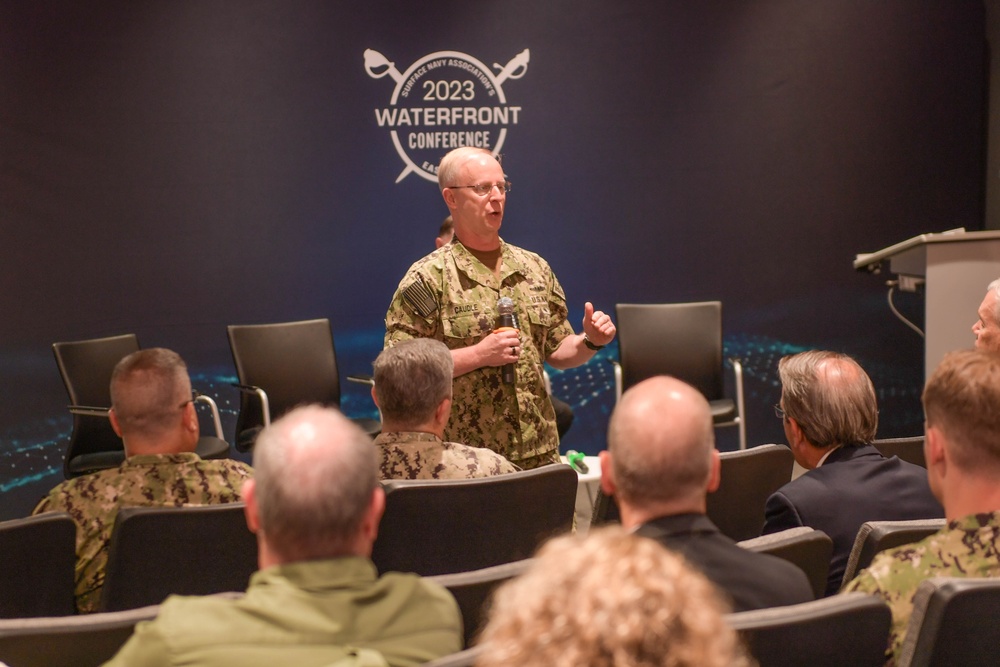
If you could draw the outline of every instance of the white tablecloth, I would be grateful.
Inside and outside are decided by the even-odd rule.
[[[594,506],[600,486],[601,469],[599,456],[586,456],[584,460],[589,472],[584,473],[578,472],[578,489],[576,501],[576,529],[578,533],[585,534],[589,528]],[[567,463],[566,456],[562,456],[562,462]]]

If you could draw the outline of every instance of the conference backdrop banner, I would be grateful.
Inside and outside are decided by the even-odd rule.
[[[880,399],[881,436],[919,434],[922,341],[890,315],[883,277],[852,272],[852,257],[924,232],[982,225],[985,75],[984,10],[979,0],[700,1],[530,0],[328,2],[324,0],[0,1],[0,388],[0,518],[24,516],[45,491],[62,479],[62,457],[72,424],[51,344],[135,332],[142,346],[169,346],[188,360],[196,388],[217,398],[230,441],[239,401],[225,325],[330,318],[342,375],[368,373],[382,343],[385,308],[406,268],[429,251],[446,210],[435,183],[438,159],[452,147],[471,144],[499,152],[512,185],[501,235],[549,260],[566,291],[577,331],[586,300],[613,314],[615,304],[720,300],[723,304],[726,355],[744,363],[750,444],[785,441],[771,407],[779,398],[775,363],[784,354],[810,348],[837,349],[855,356],[873,377]],[[551,373],[554,393],[571,404],[577,416],[562,449],[600,451],[614,400],[612,344],[581,369]],[[343,382],[343,410],[357,417],[376,413],[365,388]],[[905,295],[897,305],[919,323],[923,308],[919,296]],[[735,447],[733,431],[719,430],[720,448]]]

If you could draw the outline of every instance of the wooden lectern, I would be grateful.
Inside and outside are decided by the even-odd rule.
[[[991,281],[1000,277],[1000,231],[967,232],[963,228],[940,233],[923,234],[872,253],[858,255],[853,263],[854,269],[878,272],[884,261],[889,260],[889,271],[898,276],[901,291],[915,291],[922,286],[925,296],[925,379],[931,374],[946,353],[953,350],[973,347],[975,338],[970,329],[977,319],[977,310]]]

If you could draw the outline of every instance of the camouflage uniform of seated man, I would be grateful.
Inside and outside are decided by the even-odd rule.
[[[176,353],[162,348],[151,348],[136,352],[122,359],[114,369],[111,381],[112,406],[109,416],[113,428],[122,437],[127,457],[120,466],[65,481],[55,487],[37,505],[32,514],[55,511],[68,512],[77,525],[75,589],[78,612],[96,612],[104,579],[110,539],[118,509],[130,506],[172,506],[218,504],[239,501],[243,482],[252,477],[253,471],[247,464],[229,459],[203,460],[194,452],[201,434],[186,365]]]
[[[382,433],[374,440],[378,450],[381,479],[458,479],[484,477],[515,472],[518,468],[498,454],[488,449],[443,441],[442,436],[451,411],[453,361],[447,347],[439,341],[421,338],[404,341],[394,347],[383,350],[374,363],[374,385],[371,393],[382,415]]]

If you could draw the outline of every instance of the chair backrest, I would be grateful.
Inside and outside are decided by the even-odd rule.
[[[804,664],[813,667],[840,667],[844,665],[855,667],[877,667],[883,665],[892,613],[880,598],[860,593],[850,593],[794,605],[728,614],[725,619],[741,636],[760,667],[799,667]]]
[[[132,333],[118,336],[53,344],[53,350],[60,373],[68,394],[71,405],[110,409],[110,380],[115,365],[125,356],[139,350],[138,338]],[[113,430],[107,417],[74,414],[74,426],[64,461],[64,473],[67,478],[117,464],[112,460],[100,455],[110,452],[120,453],[123,460],[124,452],[122,441]],[[80,466],[73,462],[82,456],[86,461],[88,456],[97,464]]]
[[[467,572],[432,576],[429,579],[448,589],[457,601],[463,618],[464,636],[464,646],[469,647],[483,626],[487,617],[488,607],[493,592],[501,584],[523,573],[531,563],[530,559],[518,561]]]
[[[13,667],[97,667],[112,658],[131,635],[137,622],[154,619],[158,612],[158,605],[120,612],[100,613],[73,616],[0,620],[0,661]]]
[[[783,445],[765,444],[748,449],[720,453],[720,488],[707,496],[707,515],[724,534],[737,541],[746,540],[759,536],[764,523],[764,510],[767,498],[791,479],[794,458],[789,448]],[[607,496],[602,490],[598,490],[590,525],[596,526],[620,522],[620,512],[615,498]]]
[[[921,583],[914,597],[914,606],[897,664],[901,667],[963,667],[997,664],[997,647],[1000,643],[1000,578],[931,578]]]
[[[244,502],[217,505],[173,507],[130,507],[119,510],[113,529],[100,605],[101,611],[114,611],[161,603],[170,594],[201,595],[231,591],[245,591],[251,574],[257,570],[257,541],[244,522]]]
[[[31,517],[0,522],[0,571],[6,574],[0,578],[0,618],[17,618],[71,615],[76,613],[74,596],[76,525],[67,513],[53,512]]]
[[[773,555],[795,564],[807,575],[815,597],[820,598],[825,592],[833,545],[832,539],[823,532],[807,527],[798,527],[738,542],[739,546],[755,552]]]
[[[790,449],[784,445],[766,444],[748,449],[721,453],[721,480],[719,488],[707,496],[707,514],[723,533],[737,541],[748,539],[759,536],[764,524],[764,509],[768,497],[791,479],[794,458]]]
[[[872,444],[886,457],[898,456],[902,460],[926,468],[926,461],[923,447],[924,443],[924,436],[878,439],[874,440]]]
[[[622,391],[650,377],[665,374],[678,378],[700,390],[709,401],[723,398],[723,353],[721,301],[667,304],[616,304],[617,334],[622,375]]]
[[[230,346],[240,384],[261,387],[267,394],[271,418],[275,419],[300,404],[315,403],[339,408],[341,393],[333,338],[329,319],[324,319],[257,325],[229,325],[228,332]],[[237,437],[246,430],[261,426],[264,422],[260,402],[251,394],[243,393],[236,428]]]
[[[946,522],[944,518],[931,519],[892,521],[870,521],[863,524],[860,528],[849,556],[842,584],[849,582],[862,570],[868,567],[878,553],[895,547],[917,542],[943,528]]]
[[[392,480],[383,483],[386,493],[386,506],[371,557],[380,572],[393,571],[413,572],[425,576],[469,571],[529,558],[544,539],[571,529],[575,508],[578,474],[566,464],[554,464],[531,470],[490,477],[467,480]]]

